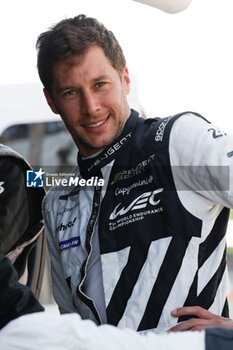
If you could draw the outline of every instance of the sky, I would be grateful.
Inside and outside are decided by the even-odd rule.
[[[0,85],[35,82],[39,81],[36,68],[36,54],[35,45],[38,35],[63,18],[74,16],[81,13],[98,18],[109,29],[113,31],[124,50],[130,74],[136,78],[136,86],[140,103],[148,117],[165,116],[188,110],[199,112],[209,120],[229,133],[233,133],[233,52],[232,48],[233,30],[233,0],[193,0],[187,9],[177,14],[167,14],[162,11],[130,0],[9,0],[1,1],[0,8],[1,17],[0,28],[1,53],[0,58]],[[10,104],[15,102],[15,96],[9,96]],[[27,95],[24,102],[27,104]]]

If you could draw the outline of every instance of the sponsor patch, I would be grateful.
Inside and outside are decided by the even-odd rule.
[[[134,190],[138,188],[138,187],[145,186],[152,183],[153,181],[153,177],[151,174],[148,178],[144,179],[140,179],[136,182],[127,187],[121,188],[117,187],[115,191],[115,196],[122,195],[129,195],[132,189]]]
[[[129,212],[140,209],[145,209],[148,205],[157,206],[160,202],[160,198],[156,200],[156,195],[161,193],[163,190],[163,188],[160,188],[153,191],[146,192],[142,194],[135,199],[126,207],[122,206],[121,202],[117,205],[111,214],[109,218],[110,220],[114,220],[118,217],[123,216]]]
[[[60,243],[59,241],[59,250],[60,252],[70,249],[70,248],[74,248],[80,246],[80,237],[78,236],[74,236],[76,237],[71,237],[70,239],[61,241]]]
[[[165,129],[167,124],[170,119],[170,117],[166,117],[168,118],[165,118],[161,124],[159,126],[156,132],[155,139],[156,142],[162,142],[164,134]]]
[[[112,180],[111,185],[113,185],[117,182],[123,180],[125,180],[129,178],[132,178],[138,175],[143,173],[145,171],[145,167],[149,165],[152,160],[153,162],[155,158],[155,154],[152,154],[149,158],[144,160],[139,163],[134,167],[127,170],[122,170],[122,171],[115,174],[114,177],[113,182]]]
[[[66,207],[57,212],[57,216],[61,216],[65,214],[66,212],[70,212],[74,209],[79,205],[79,201],[76,201],[75,205],[71,207]]]
[[[72,227],[74,224],[77,218],[76,217],[67,223],[65,223],[61,222],[61,225],[60,223],[58,227],[57,225],[56,231],[63,231],[67,230],[67,229]]]

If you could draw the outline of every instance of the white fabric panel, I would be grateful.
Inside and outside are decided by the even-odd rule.
[[[189,292],[190,286],[191,286],[197,270],[197,258],[195,266],[193,256],[197,256],[198,252],[198,243],[197,245],[198,238],[193,237],[188,246],[180,269],[172,288],[170,292],[169,296],[165,305],[159,322],[157,327],[157,331],[164,330],[168,330],[177,323],[177,318],[172,317],[170,312],[176,309],[176,308],[181,307],[184,303],[186,299]],[[180,286],[182,286],[182,292],[180,292]]]
[[[217,314],[219,314],[219,310],[222,310],[224,306],[226,299],[227,292],[226,287],[228,284],[228,272],[226,269],[223,275],[221,282],[218,288],[214,302],[209,309],[210,312]],[[221,302],[221,305],[218,304]]]
[[[123,328],[128,327],[133,329],[137,329],[139,325],[145,310],[151,293],[165,256],[168,248],[171,241],[172,237],[167,237],[162,239],[154,241],[151,244],[148,252],[148,256],[139,275],[137,282],[135,285],[131,296],[127,303],[127,305],[123,316],[118,325],[119,328]]]
[[[130,247],[128,247],[116,252],[104,254],[101,255],[102,268],[103,280],[104,281],[109,281],[111,278],[111,283],[106,284],[105,282],[104,282],[105,300],[106,307],[107,307],[110,300],[113,292],[119,279],[123,269],[126,265],[127,264],[130,250]],[[118,265],[118,269],[116,268]]]
[[[198,296],[208,283],[209,281],[213,276],[217,270],[219,266],[219,262],[223,259],[222,258],[225,248],[226,241],[224,237],[221,241],[218,246],[213,252],[210,256],[205,262],[199,270],[198,273],[198,281],[197,294]]]

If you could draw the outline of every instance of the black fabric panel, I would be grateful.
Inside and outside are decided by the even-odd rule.
[[[182,263],[183,258],[185,254],[187,248],[188,242],[182,246],[181,241],[177,237],[173,237],[166,254],[164,261],[162,265],[157,279],[148,302],[146,309],[139,326],[138,331],[149,329],[156,328],[163,310],[163,309],[173,285],[176,279]]]
[[[229,316],[229,306],[227,298],[226,298],[224,306],[222,312],[221,316],[226,317],[227,317],[228,314]]]
[[[194,279],[193,284],[191,285],[189,294],[184,304],[184,306],[195,306],[197,305],[202,307],[208,310],[211,306],[215,299],[215,298],[219,284],[221,283],[222,277],[225,271],[226,267],[226,251],[225,251],[222,258],[219,268],[210,280],[202,291],[198,296],[196,295],[197,287],[197,273]],[[229,317],[229,311],[228,304],[227,299],[223,307],[222,316],[227,317]],[[190,316],[183,316],[178,319],[178,322],[182,322],[194,317],[196,317],[192,315]]]
[[[127,264],[123,270],[116,287],[114,291],[111,299],[107,308],[108,321],[110,324],[117,325],[122,317],[126,307],[128,299],[130,298],[131,294],[139,276],[140,272],[147,257],[148,250],[150,245],[146,245],[148,246],[142,249],[138,249],[138,247],[132,247],[130,251],[129,259]]]
[[[205,241],[201,244],[200,245],[199,249],[198,264],[199,268],[201,267],[217,247],[225,235],[226,233],[227,226],[229,214],[229,209],[225,208],[223,208],[223,209],[218,216],[216,220],[213,228]]]
[[[221,282],[224,273],[226,268],[226,248],[221,261],[221,262],[218,269],[206,286],[198,296],[197,301],[197,305],[199,305],[205,308],[205,309],[209,309],[212,304],[214,301],[219,285]],[[229,317],[229,314],[226,314],[225,317]]]
[[[185,302],[183,306],[194,306],[198,305],[197,302],[197,278],[198,274],[196,273],[194,280],[190,288],[189,293]],[[185,321],[191,318],[195,318],[196,317],[192,315],[191,317],[189,316],[185,316],[179,317],[178,321],[177,321],[178,323],[181,322]]]
[[[35,312],[43,311],[44,309],[37,300],[29,288],[18,283],[17,280],[18,276],[13,266],[9,260],[0,253],[0,287],[1,285],[0,294],[0,329],[7,324],[7,323],[16,318],[23,315]]]

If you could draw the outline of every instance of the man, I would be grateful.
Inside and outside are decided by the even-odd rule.
[[[38,38],[38,69],[47,101],[54,113],[60,114],[79,150],[76,176],[85,179],[100,177],[104,179],[104,186],[70,186],[68,193],[61,185],[50,191],[44,202],[44,217],[51,259],[54,296],[62,312],[78,312],[82,318],[90,318],[98,324],[107,323],[123,328],[127,327],[140,331],[153,330],[158,331],[200,329],[211,326],[233,327],[232,321],[222,316],[228,316],[228,307],[226,297],[226,284],[225,233],[229,212],[225,207],[232,207],[229,177],[233,139],[209,124],[204,118],[194,113],[186,113],[163,119],[141,119],[136,111],[130,109],[126,98],[130,88],[130,78],[122,50],[113,34],[95,19],[82,15],[60,22]]]

